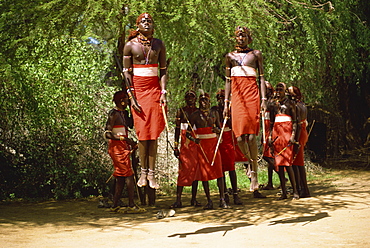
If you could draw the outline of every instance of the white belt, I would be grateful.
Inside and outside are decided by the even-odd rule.
[[[252,67],[246,66],[235,66],[231,68],[231,76],[252,76],[256,77],[256,69]]]
[[[202,139],[209,139],[218,137],[216,135],[216,133],[212,133],[210,134],[197,134],[197,138]]]
[[[127,136],[126,129],[125,127],[116,127],[112,129],[112,133],[120,136]]]
[[[181,123],[180,126],[181,130],[187,130],[188,126],[188,124],[186,123]]]
[[[275,121],[276,122],[287,122],[292,121],[291,117],[289,116],[284,115],[282,116],[276,116]]]
[[[265,121],[266,120],[270,120],[270,112],[266,111],[264,114]]]
[[[153,67],[139,68],[135,68],[134,66],[133,70],[133,74],[136,76],[142,76],[146,77],[145,76],[149,77],[154,76],[158,76],[158,67]]]
[[[231,131],[230,127],[225,127],[224,129],[224,133],[225,132]]]

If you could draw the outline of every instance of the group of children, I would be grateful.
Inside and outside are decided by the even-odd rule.
[[[204,191],[207,201],[203,209],[214,209],[210,194],[209,181],[216,179],[220,198],[219,207],[226,209],[230,208],[230,195],[233,195],[233,203],[237,205],[243,204],[238,194],[237,179],[235,168],[235,162],[245,163],[250,159],[241,152],[233,132],[230,118],[223,115],[225,99],[224,90],[219,90],[216,95],[218,105],[210,107],[210,95],[202,91],[199,96],[199,107],[196,107],[197,95],[195,91],[190,90],[185,93],[185,106],[177,110],[175,122],[176,126],[175,131],[174,154],[179,162],[177,183],[176,200],[169,208],[179,208],[183,206],[181,199],[184,186],[192,186],[191,206],[202,206],[197,200],[198,181],[202,181]],[[308,138],[307,129],[307,109],[302,100],[302,95],[298,87],[292,86],[288,88],[284,83],[277,83],[275,91],[271,84],[266,81],[267,108],[261,114],[263,134],[262,136],[263,158],[268,164],[268,183],[260,189],[267,190],[274,189],[272,179],[274,170],[279,176],[282,195],[278,199],[287,199],[285,171],[287,172],[293,191],[293,199],[311,196],[307,184],[303,152]],[[116,107],[109,112],[105,133],[105,137],[109,139],[109,153],[112,159],[115,170],[113,175],[116,179],[115,193],[113,199],[112,211],[119,211],[119,202],[125,182],[126,182],[129,200],[129,205],[125,212],[142,212],[146,210],[134,204],[134,179],[130,159],[131,150],[136,149],[136,143],[128,137],[128,128],[132,128],[133,123],[127,112],[128,99],[125,91],[117,91],[114,96]],[[226,191],[225,172],[229,174],[231,186],[231,192]],[[254,198],[265,198],[256,190],[252,190]]]

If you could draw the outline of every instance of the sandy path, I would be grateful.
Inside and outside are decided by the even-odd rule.
[[[224,210],[218,209],[207,211],[189,206],[176,210],[176,216],[158,220],[155,216],[159,209],[166,209],[173,202],[174,198],[164,197],[159,197],[156,208],[147,208],[147,213],[138,215],[111,214],[105,209],[98,209],[96,199],[92,200],[65,201],[59,202],[52,201],[40,203],[16,203],[0,205],[0,247],[138,247],[142,248],[149,247],[335,247],[370,247],[370,203],[369,199],[370,191],[370,172],[356,171],[336,171],[332,173],[341,176],[310,184],[313,197],[294,201],[279,201],[275,200],[276,191],[265,191],[268,199],[253,199],[249,192],[241,192],[241,198],[245,204],[241,206],[236,206],[231,210]],[[189,196],[185,195],[183,202],[184,206],[189,203]],[[204,202],[204,196],[200,193],[199,200]],[[213,196],[215,204],[217,196]]]

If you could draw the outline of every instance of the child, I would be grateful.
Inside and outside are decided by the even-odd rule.
[[[114,171],[113,175],[116,179],[115,193],[113,199],[113,205],[111,209],[114,212],[137,213],[146,211],[145,209],[137,207],[134,202],[134,180],[133,171],[131,167],[131,162],[130,157],[131,153],[130,148],[136,147],[136,143],[128,137],[128,127],[132,127],[132,120],[128,115],[126,108],[128,104],[128,97],[125,91],[119,91],[114,94],[113,102],[114,100],[116,107],[109,112],[105,130],[105,136],[109,141],[109,145],[108,152],[112,159],[115,171]],[[118,205],[123,189],[126,180],[129,202],[128,208],[123,211],[120,211],[120,206]]]

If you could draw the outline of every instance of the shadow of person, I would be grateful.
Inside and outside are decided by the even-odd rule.
[[[203,234],[207,234],[217,232],[224,232],[223,236],[225,236],[227,232],[233,230],[237,228],[250,226],[251,224],[244,222],[240,223],[230,223],[226,225],[219,226],[213,227],[208,227],[199,229],[194,232],[182,233],[178,233],[167,236],[170,237],[174,237],[178,236],[181,238],[185,238],[189,235]]]
[[[321,212],[323,213],[318,213],[314,215],[310,216],[306,216],[293,218],[289,218],[275,221],[270,222],[268,225],[286,224],[299,223],[306,222],[308,222],[303,225],[305,225],[311,222],[316,221],[320,219],[322,219],[326,217],[329,217],[329,214],[326,212]]]

